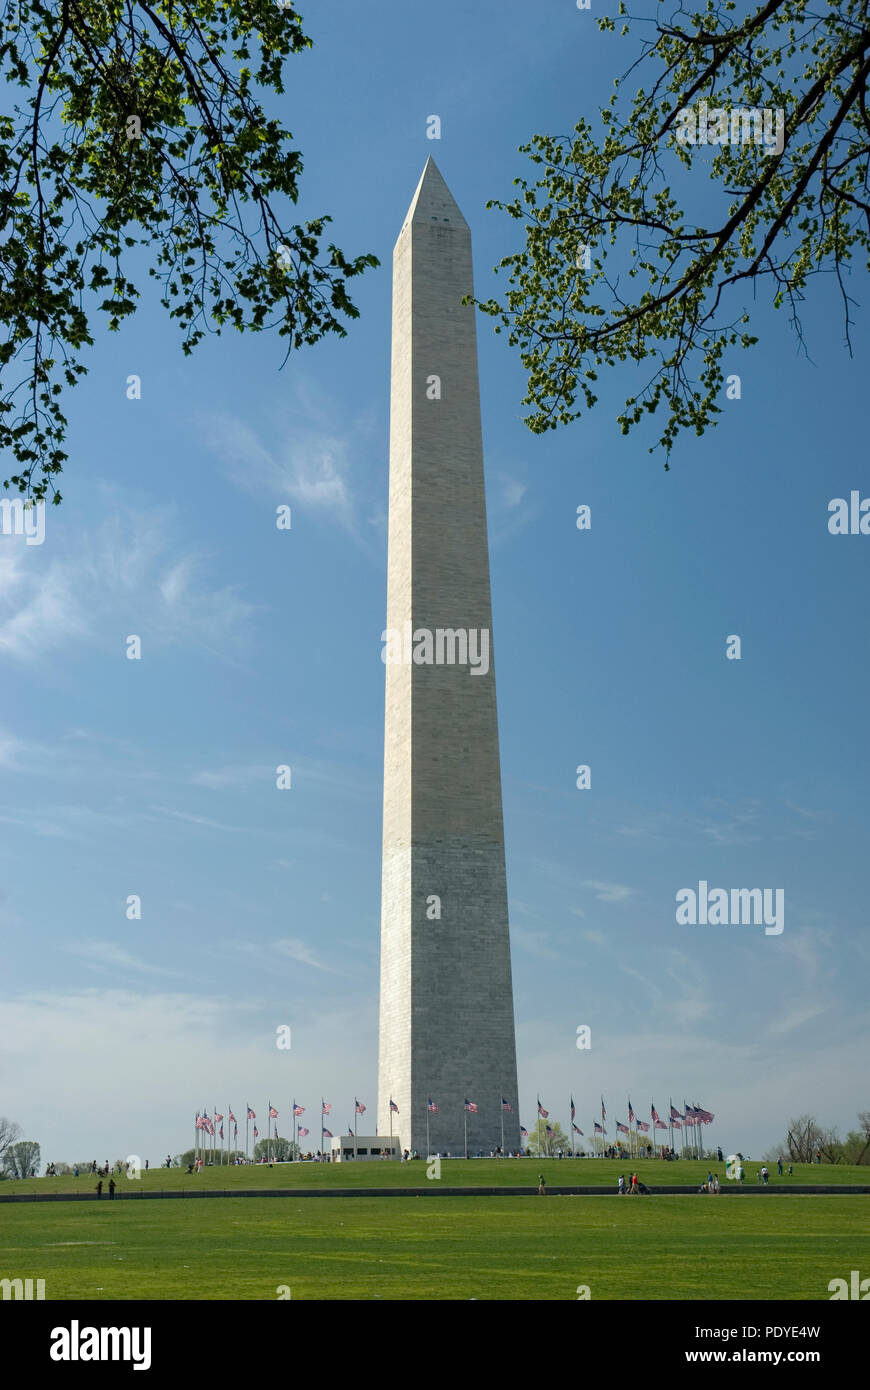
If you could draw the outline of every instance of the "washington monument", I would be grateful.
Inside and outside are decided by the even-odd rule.
[[[399,1135],[403,1146],[425,1152],[428,1122],[431,1153],[462,1155],[467,1137],[468,1153],[489,1152],[503,1142],[509,1152],[519,1148],[517,1081],[475,319],[475,309],[460,302],[473,291],[470,230],[433,160],[428,160],[394,249],[393,275],[387,629],[383,636],[386,684],[381,946],[378,1133]]]

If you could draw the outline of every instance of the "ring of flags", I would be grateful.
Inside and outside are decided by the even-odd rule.
[[[629,1097],[628,1102],[628,1123],[616,1120],[616,1133],[631,1135],[633,1124],[637,1133],[647,1135],[650,1131],[689,1130],[714,1123],[715,1115],[702,1107],[684,1102],[682,1112],[670,1101],[667,1122],[661,1118],[654,1104],[650,1104],[650,1122],[638,1119]],[[224,1141],[224,1113],[215,1108],[211,1118],[206,1110],[196,1113],[195,1122],[196,1131]],[[543,1132],[548,1139],[556,1137],[556,1130],[548,1122],[550,1113],[544,1106],[538,1093],[536,1100],[538,1118],[544,1121]],[[296,1120],[305,1113],[305,1108],[294,1100],[290,1110],[295,1132],[300,1139],[309,1136],[310,1130],[303,1126],[296,1127]],[[321,1140],[334,1138],[332,1131],[326,1128],[324,1121],[333,1109],[332,1104],[321,1098]],[[601,1121],[593,1121],[593,1135],[607,1135],[605,1100],[601,1095]],[[576,1107],[572,1093],[570,1100],[570,1132],[584,1138],[584,1131],[576,1124]],[[463,1105],[464,1113],[476,1115],[480,1113],[478,1104],[466,1096]],[[514,1114],[514,1106],[506,1096],[500,1095],[500,1109],[502,1113]],[[428,1115],[439,1115],[439,1106],[432,1097],[427,1097],[426,1108]],[[355,1097],[353,1104],[353,1116],[366,1114],[366,1105]],[[238,1124],[232,1108],[228,1107],[226,1117],[234,1127],[234,1138],[238,1136]],[[269,1101],[267,1108],[268,1119],[279,1119],[279,1110]],[[246,1108],[246,1123],[256,1120],[256,1111],[248,1104]],[[389,1115],[401,1113],[399,1107],[390,1096]],[[529,1137],[529,1131],[520,1124],[519,1131],[522,1140]],[[256,1141],[259,1137],[259,1130],[255,1122],[252,1135]],[[273,1136],[278,1139],[278,1127],[275,1123]],[[355,1127],[349,1126],[349,1135],[355,1135]]]

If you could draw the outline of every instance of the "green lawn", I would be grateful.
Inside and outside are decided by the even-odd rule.
[[[47,1299],[276,1299],[279,1286],[288,1285],[293,1299],[528,1300],[577,1299],[577,1285],[589,1285],[592,1299],[829,1299],[828,1281],[870,1268],[870,1206],[862,1196],[751,1196],[725,1201],[699,1196],[639,1199],[552,1195],[545,1197],[343,1198],[303,1201],[249,1198],[244,1200],[15,1204],[0,1206],[0,1277],[45,1278]]]
[[[152,1169],[135,1182],[116,1177],[119,1193],[135,1190],[172,1190],[292,1188],[430,1187],[425,1159],[405,1164],[394,1162],[365,1162],[333,1164],[307,1163],[206,1168],[198,1178],[178,1169]],[[537,1187],[538,1174],[543,1171],[550,1186],[611,1186],[615,1191],[618,1175],[636,1170],[650,1188],[687,1185],[700,1186],[710,1168],[718,1172],[723,1188],[730,1186],[723,1165],[688,1161],[632,1160],[468,1160],[441,1160],[441,1184],[454,1187],[521,1186]],[[870,1185],[870,1166],[796,1165],[793,1177],[778,1177],[775,1166],[771,1168],[771,1185],[784,1187],[809,1184]],[[16,1193],[93,1192],[97,1179],[89,1173],[76,1178],[46,1178],[0,1183],[0,1196]],[[753,1187],[759,1163],[746,1162],[744,1187]]]

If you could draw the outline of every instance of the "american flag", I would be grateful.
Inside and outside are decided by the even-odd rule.
[[[629,1098],[628,1109],[629,1125],[635,1121],[635,1117],[631,1103]]]
[[[464,1109],[471,1113],[478,1113],[478,1107],[476,1103],[470,1102],[467,1098],[464,1103]]]
[[[622,1132],[628,1134],[629,1130],[628,1126],[620,1122],[616,1122],[616,1128],[617,1132]]]
[[[270,1102],[269,1109],[269,1118],[278,1118],[278,1112],[276,1108],[272,1107]]]
[[[204,1128],[204,1124],[202,1118],[197,1114],[195,1127],[197,1130],[201,1130]]]
[[[661,1123],[659,1116],[654,1105],[655,1104],[651,1104],[651,1118],[655,1123],[657,1125]]]
[[[520,1133],[521,1137],[528,1137],[528,1132],[526,1128],[520,1125]]]
[[[355,1100],[355,1113],[360,1115],[365,1113],[366,1109],[366,1106],[358,1100]]]
[[[354,1136],[354,1132],[352,1127],[350,1126],[349,1125],[348,1134],[351,1138],[352,1137]]]
[[[256,1115],[252,1108],[248,1104],[247,1109],[247,1119],[250,1120],[256,1119]]]
[[[234,1121],[234,1138],[237,1138],[238,1132],[238,1123]]]
[[[606,1133],[606,1131],[602,1125],[595,1121],[594,1124],[594,1133]]]
[[[537,1105],[538,1115],[543,1118],[548,1118],[549,1112],[543,1108],[539,1096],[537,1099]]]
[[[667,1130],[668,1127],[666,1123],[659,1119],[655,1119],[655,1128],[658,1129]]]
[[[572,1122],[572,1126],[574,1131],[575,1132],[582,1137],[584,1137],[583,1132],[576,1124]]]
[[[693,1126],[698,1123],[696,1116],[692,1107],[688,1106],[684,1099],[684,1122],[688,1125]]]
[[[214,1122],[221,1122],[224,1117],[222,1113],[215,1111],[214,1118]]]
[[[700,1117],[702,1124],[710,1124],[715,1120],[715,1115],[702,1109],[696,1109],[696,1114]]]
[[[397,1104],[390,1098],[389,1105],[389,1109],[391,1113],[399,1113],[399,1108]]]
[[[299,1116],[304,1113],[305,1107],[297,1105],[294,1100],[292,1111],[294,1116]]]
[[[298,1130],[298,1135],[300,1138],[305,1137],[310,1133],[309,1129],[301,1126]]]
[[[224,1137],[223,1129],[223,1125],[221,1123],[219,1130],[219,1136],[222,1141]]]
[[[570,1101],[570,1116],[573,1123],[575,1116],[575,1107],[572,1094]]]
[[[647,1122],[636,1120],[636,1128],[641,1131],[645,1133],[649,1132],[650,1128],[650,1124]]]
[[[334,1137],[331,1131],[323,1127],[322,1132],[322,1137],[331,1139]]]
[[[438,1107],[436,1103],[430,1098],[427,1102],[427,1110],[431,1113],[438,1113]]]
[[[274,1138],[277,1139],[279,1138],[277,1123],[274,1127]]]
[[[236,1118],[230,1108],[228,1115],[229,1122],[236,1123]]]
[[[332,1105],[322,1100],[322,1114],[330,1114],[332,1107]]]
[[[602,1095],[601,1100],[601,1104],[602,1126],[606,1121],[606,1112],[604,1100]]]
[[[677,1121],[683,1119],[680,1113],[674,1106],[671,1102],[670,1109],[670,1119],[673,1121]]]
[[[678,1129],[682,1127],[682,1123],[680,1119],[671,1119],[671,1127]]]
[[[253,1131],[253,1136],[255,1139],[259,1137],[259,1132],[257,1127],[255,1124]]]
[[[555,1133],[554,1129],[546,1123],[545,1128],[546,1135],[549,1137],[553,1137]]]
[[[501,1107],[502,1111],[511,1112],[512,1114],[512,1106],[503,1096],[501,1102]]]

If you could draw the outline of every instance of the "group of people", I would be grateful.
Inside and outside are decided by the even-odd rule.
[[[100,1177],[108,1177],[111,1171],[118,1175],[129,1172],[132,1165],[130,1160],[117,1159],[111,1169],[109,1160],[105,1160],[104,1164],[98,1166],[97,1160],[92,1160],[91,1164],[74,1164],[72,1170],[72,1175],[77,1179],[82,1171]],[[45,1176],[50,1177],[59,1176],[56,1163],[51,1161],[46,1167]],[[144,1166],[146,1172],[149,1168],[149,1162],[146,1158]],[[70,1170],[62,1165],[67,1175]]]
[[[708,1171],[706,1182],[701,1186],[700,1191],[718,1195],[721,1190],[721,1186],[718,1173],[714,1174],[710,1171]]]
[[[626,1185],[626,1181],[624,1173],[619,1175],[617,1187],[618,1195],[649,1195],[649,1190],[644,1183],[641,1182],[637,1173],[631,1173],[628,1185]]]

